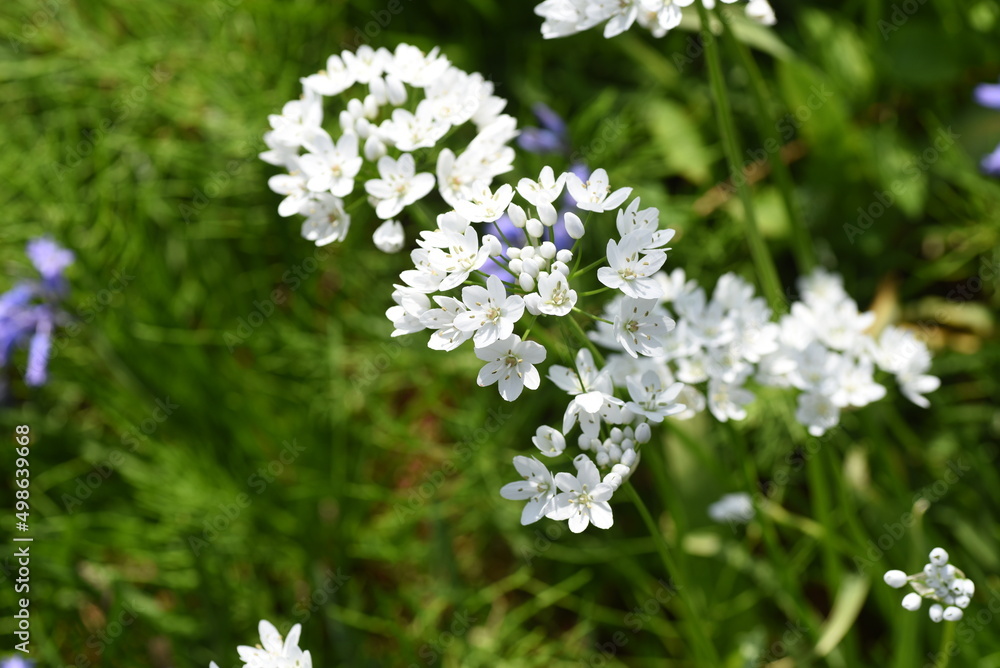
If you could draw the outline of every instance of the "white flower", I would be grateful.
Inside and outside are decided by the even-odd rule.
[[[279,216],[288,217],[303,211],[313,198],[313,194],[307,188],[307,178],[300,170],[297,159],[292,166],[293,171],[288,174],[278,174],[269,178],[268,185],[272,191],[285,197],[280,203],[278,209]]]
[[[515,401],[520,395],[524,387],[532,390],[537,389],[540,383],[540,376],[534,365],[543,362],[546,356],[545,348],[539,344],[532,341],[522,341],[516,334],[483,347],[476,347],[475,352],[477,357],[487,363],[480,371],[477,378],[478,386],[485,387],[497,382],[501,397],[508,401]]]
[[[246,668],[311,668],[312,664],[309,651],[304,652],[297,646],[302,628],[298,623],[292,627],[284,641],[274,626],[266,620],[261,620],[258,627],[261,641],[261,647],[239,646],[237,650],[241,660],[246,664]]]
[[[653,356],[661,354],[663,347],[663,336],[674,328],[675,322],[658,311],[657,299],[634,299],[627,297],[621,301],[620,311],[615,317],[613,328],[615,339],[628,354],[635,359],[638,355]]]
[[[564,316],[570,313],[576,304],[578,297],[576,291],[570,289],[568,281],[565,275],[557,271],[552,273],[544,272],[538,273],[537,284],[537,292],[525,296],[524,300],[529,312],[534,315],[543,314],[557,316]]]
[[[345,238],[350,226],[351,218],[344,210],[342,200],[328,193],[320,193],[307,202],[299,212],[307,217],[301,228],[301,233],[304,238],[314,242],[318,246],[323,246],[336,241],[341,241]]]
[[[434,147],[442,137],[448,132],[450,125],[435,120],[426,109],[426,100],[418,106],[418,114],[413,114],[407,110],[398,108],[393,111],[391,118],[383,122],[379,127],[379,133],[382,139],[402,151],[412,151],[422,148]]]
[[[332,55],[327,59],[326,69],[317,73],[301,79],[304,87],[320,95],[327,96],[337,95],[353,85],[355,81],[354,77],[348,70],[342,58],[338,55]]]
[[[580,209],[597,212],[608,211],[619,207],[633,190],[629,187],[621,188],[612,193],[607,173],[604,169],[597,169],[591,175],[589,179],[585,182],[573,173],[566,173],[566,187]]]
[[[834,428],[839,422],[841,409],[826,396],[818,393],[807,392],[799,395],[796,413],[796,418],[799,422],[807,427],[810,434],[817,437],[822,435],[828,430]]]
[[[300,166],[308,178],[307,187],[310,191],[319,192],[328,191],[337,197],[346,197],[354,190],[354,179],[362,166],[362,159],[358,154],[358,137],[352,134],[344,134],[335,145],[329,134],[319,128],[307,138],[305,145],[310,152],[300,158]]]
[[[523,177],[518,183],[517,191],[524,199],[536,207],[554,202],[562,192],[566,179],[567,173],[561,174],[557,180],[551,167],[545,166],[541,171],[538,182]]]
[[[421,324],[428,329],[436,330],[431,336],[428,342],[428,348],[445,351],[453,350],[472,337],[473,331],[461,331],[454,326],[455,317],[466,312],[466,308],[459,300],[445,296],[435,296],[434,300],[440,308],[427,310],[420,317]]]
[[[525,480],[506,484],[501,488],[500,493],[503,498],[511,500],[529,500],[522,511],[521,524],[526,525],[533,523],[545,516],[553,507],[553,500],[557,491],[551,472],[539,461],[533,457],[516,456],[513,460],[514,466]]]
[[[747,414],[745,408],[753,399],[753,394],[738,384],[724,382],[717,379],[711,379],[709,383],[707,400],[710,411],[717,420],[725,422],[731,419],[739,421],[745,419]]]
[[[845,360],[836,379],[837,387],[830,398],[830,401],[841,408],[849,406],[861,407],[885,397],[886,392],[885,388],[874,381],[872,363],[868,360],[859,360],[856,364]]]
[[[427,296],[421,292],[414,289],[396,285],[392,297],[397,305],[389,308],[386,312],[386,316],[394,325],[393,337],[418,332],[427,328],[421,321],[421,317],[430,307],[430,302]]]
[[[577,467],[577,476],[562,471],[555,476],[555,482],[561,491],[553,501],[554,508],[548,514],[548,518],[556,520],[568,520],[570,530],[575,533],[580,533],[591,523],[602,529],[609,529],[613,524],[613,515],[609,501],[614,491],[611,486],[602,482],[599,472],[593,461],[581,454],[574,462]]]
[[[403,248],[405,241],[405,234],[401,223],[394,220],[386,220],[376,230],[373,235],[373,241],[378,249],[387,253],[395,253],[399,251]]]
[[[415,174],[415,161],[411,154],[405,153],[397,161],[389,156],[384,156],[378,160],[378,168],[381,178],[370,180],[364,184],[369,195],[377,199],[376,214],[379,218],[388,219],[398,215],[402,209],[427,195],[434,187],[434,176],[429,173]]]
[[[469,286],[463,288],[462,299],[468,310],[455,318],[454,326],[462,332],[475,332],[474,339],[475,344],[479,349],[511,336],[515,323],[523,316],[524,306],[523,298],[516,295],[508,296],[501,280],[495,276],[490,276],[487,280],[487,287]]]
[[[767,0],[750,0],[746,7],[746,13],[748,17],[757,22],[767,26],[772,26],[776,24],[776,17],[772,8]]]
[[[476,184],[473,188],[473,194],[469,199],[457,202],[455,206],[457,212],[472,222],[494,222],[502,216],[513,199],[514,191],[510,185],[506,184],[499,187],[495,193],[491,191],[487,183],[483,181]]]
[[[643,252],[647,237],[640,235],[630,236],[617,242],[611,238],[607,245],[607,257],[610,267],[600,267],[597,275],[600,282],[608,287],[619,290],[625,295],[638,299],[659,299],[662,295],[662,288],[659,281],[655,276],[666,261],[666,253],[658,250]]]
[[[712,520],[719,523],[747,523],[754,517],[755,512],[750,495],[745,493],[732,493],[725,495],[718,501],[709,506],[708,513]]]
[[[627,385],[632,401],[625,404],[625,408],[637,415],[642,415],[653,422],[660,423],[666,417],[682,412],[686,407],[674,401],[685,386],[681,383],[674,383],[665,388],[658,374],[653,371],[647,371],[642,375],[641,380],[633,376],[628,378]]]
[[[559,455],[565,450],[566,444],[563,434],[557,430],[547,425],[543,425],[537,428],[535,436],[532,438],[532,442],[542,454],[548,457],[554,457]]]
[[[356,52],[344,51],[342,56],[346,69],[355,80],[360,83],[370,83],[374,79],[381,76],[385,71],[386,67],[392,59],[392,54],[384,48],[374,49],[367,45],[361,45]]]
[[[303,144],[304,139],[320,128],[323,118],[323,112],[321,98],[314,94],[307,94],[302,99],[290,101],[284,105],[281,115],[269,115],[269,122],[273,130],[273,136],[275,140],[284,144],[297,147]]]

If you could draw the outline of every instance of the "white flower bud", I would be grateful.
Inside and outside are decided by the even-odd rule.
[[[558,219],[558,214],[554,206],[550,203],[543,203],[537,207],[539,217],[545,226],[550,227],[556,223]]]
[[[574,457],[573,461],[574,465],[577,469],[579,471],[581,467],[588,461],[589,461],[589,457],[581,454]]]
[[[884,574],[883,578],[886,584],[893,588],[897,589],[903,587],[907,581],[907,576],[903,571],[897,570],[889,570]]]
[[[585,234],[585,229],[582,221],[577,214],[571,212],[567,212],[564,217],[564,220],[567,232],[572,239],[581,239]]]
[[[339,123],[343,132],[346,134],[351,134],[355,133],[354,123],[355,119],[348,110],[342,110],[339,115]]]
[[[948,588],[951,594],[956,596],[964,594],[964,585],[963,581],[959,580],[953,580]]]
[[[360,118],[355,121],[355,130],[360,139],[366,139],[373,134],[373,127],[367,119],[363,118]]]
[[[610,458],[607,452],[602,450],[596,453],[596,461],[597,465],[602,467],[607,466],[610,462]]]
[[[962,595],[955,598],[955,605],[963,609],[967,608],[971,601],[970,597],[966,595]]]
[[[568,265],[560,261],[555,261],[550,267],[551,271],[555,272],[559,272],[568,277],[570,272]]]
[[[923,568],[923,572],[927,578],[931,581],[937,582],[936,570],[932,564],[926,564]]]
[[[507,257],[512,260],[519,258],[521,253],[521,249],[516,247],[510,247],[507,251]]]
[[[948,606],[944,611],[943,615],[945,620],[950,621],[958,621],[963,618],[963,614],[962,610],[957,607],[953,606]]]
[[[635,427],[635,439],[638,443],[643,444],[647,443],[651,437],[651,429],[648,423],[643,422]]]
[[[491,234],[485,234],[482,239],[481,246],[487,250],[490,257],[495,257],[502,254],[502,245],[499,239],[495,236]]]
[[[364,155],[367,160],[375,162],[387,153],[387,148],[383,142],[376,135],[372,134],[365,140],[364,147]]]
[[[509,265],[509,270],[512,274],[517,275],[521,274],[522,268],[522,260],[515,258],[510,261]]]
[[[363,103],[364,117],[369,120],[373,120],[378,117],[380,105],[385,104],[384,91],[384,82],[382,85],[382,91],[383,96],[381,99],[372,94],[365,97]],[[381,78],[377,80],[381,82]]]
[[[562,249],[557,251],[555,257],[557,261],[567,264],[573,260],[573,253],[568,249]]]
[[[627,476],[630,472],[630,467],[621,463],[617,463],[612,466],[612,472],[616,473],[623,477]]]
[[[968,596],[973,596],[975,592],[975,586],[974,582],[970,579],[966,579],[963,581],[964,587],[964,593]]]
[[[535,257],[536,253],[535,247],[529,245],[522,248],[520,259],[524,260],[529,259]]]
[[[921,606],[922,599],[919,594],[911,592],[902,599],[901,606],[910,611],[917,611]]]
[[[534,277],[538,275],[540,269],[539,264],[540,264],[537,258],[531,258],[526,260],[522,260],[522,272]]]
[[[942,566],[948,563],[949,555],[943,548],[938,547],[933,549],[930,553],[929,557],[932,564],[936,566]]]
[[[543,235],[544,229],[542,223],[537,219],[533,218],[526,221],[525,229],[530,237],[539,238]]]
[[[610,437],[612,441],[616,443],[620,443],[624,435],[622,431],[619,427],[613,427],[610,431]]]
[[[526,272],[521,272],[518,278],[518,283],[523,290],[527,292],[533,291],[535,287],[535,282],[534,278],[531,274]]]
[[[619,488],[623,481],[622,476],[616,472],[612,471],[603,478],[602,482],[612,487],[615,492]]]
[[[634,449],[635,443],[633,439],[627,437],[622,440],[621,445],[622,450],[630,450]]]
[[[349,101],[347,107],[347,111],[354,121],[361,118],[364,116],[364,106],[360,99],[354,98]]]
[[[545,241],[540,245],[539,252],[542,257],[548,260],[552,260],[556,256],[557,250],[555,244],[549,241]]]
[[[516,228],[523,228],[527,221],[527,216],[523,208],[515,203],[512,202],[507,209],[508,216]]]
[[[373,240],[377,248],[386,253],[395,253],[402,249],[405,243],[405,235],[402,225],[398,221],[392,220],[385,220],[375,231],[373,235]]]
[[[374,103],[376,106],[386,104],[388,101],[386,81],[380,76],[375,76],[369,83],[369,95],[365,97],[364,102],[366,109],[366,116],[373,118],[378,115],[368,115],[368,106]],[[370,98],[373,102],[368,102]]]
[[[405,86],[395,75],[387,75],[385,78],[387,98],[390,103],[395,106],[401,106],[406,102],[407,96],[407,91]]]
[[[632,467],[637,460],[637,454],[635,450],[629,450],[621,454],[621,463],[627,466]]]
[[[929,609],[929,616],[932,621],[936,623],[941,621],[943,617],[944,609],[941,605],[936,603],[931,605]]]

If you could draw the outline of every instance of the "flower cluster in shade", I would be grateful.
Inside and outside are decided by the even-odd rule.
[[[284,640],[273,624],[265,620],[261,620],[258,627],[260,638],[260,644],[255,647],[247,646],[238,646],[237,651],[244,668],[312,668],[312,662],[310,652],[301,650],[298,645],[302,625],[296,624],[290,630]],[[214,661],[210,663],[210,668],[220,668]]]
[[[683,269],[676,269],[670,274],[658,274],[655,278],[663,284],[663,294],[654,308],[677,323],[665,338],[661,354],[636,361],[615,353],[607,362],[616,383],[623,383],[628,376],[653,371],[666,383],[684,382],[680,400],[686,407],[677,419],[687,419],[707,408],[718,421],[743,420],[754,397],[751,384],[789,388],[798,392],[796,418],[816,437],[839,424],[841,411],[865,406],[885,396],[886,389],[874,379],[877,369],[893,374],[903,395],[923,408],[930,404],[923,395],[938,388],[940,381],[927,373],[932,359],[926,345],[910,330],[888,325],[877,339],[867,333],[875,321],[874,312],[860,312],[855,301],[846,294],[840,276],[819,269],[797,282],[803,299],[792,304],[790,312],[775,322],[770,309],[750,284],[732,273],[721,276],[710,299],[697,283],[686,279]],[[615,330],[602,322],[590,336],[604,347],[615,349]],[[612,300],[605,312],[608,319],[621,309],[620,303]]]
[[[302,79],[303,97],[286,103],[281,114],[269,116],[271,130],[263,136],[268,149],[260,159],[288,170],[269,179],[269,188],[284,197],[277,210],[280,216],[305,216],[301,235],[320,246],[345,239],[356,201],[368,201],[381,223],[372,235],[376,246],[387,252],[401,251],[405,240],[402,224],[396,219],[404,209],[429,195],[435,188],[451,207],[492,183],[494,177],[511,169],[515,151],[507,144],[517,136],[516,119],[502,113],[507,101],[493,94],[493,84],[477,73],[467,73],[454,66],[435,49],[426,54],[416,47],[401,43],[394,52],[364,46],[329,57],[326,69]],[[336,98],[336,121],[324,129],[325,98]],[[460,131],[465,125],[474,128],[465,136]],[[360,193],[355,185],[358,180],[364,181]]]
[[[902,607],[910,611],[918,611],[925,599],[932,602],[929,609],[929,616],[933,622],[950,621],[960,621],[963,616],[963,610],[968,607],[975,592],[975,586],[972,580],[967,578],[962,571],[949,563],[949,555],[943,548],[933,548],[929,555],[929,561],[920,573],[909,575],[899,570],[890,570],[885,573],[883,578],[886,584],[897,589],[908,585],[914,590],[902,598]]]
[[[540,30],[544,38],[557,38],[588,30],[602,24],[604,37],[611,38],[628,30],[636,23],[650,31],[656,37],[661,37],[681,24],[684,9],[693,6],[695,2],[703,2],[711,10],[714,6],[714,0],[545,0],[535,7],[535,14],[545,19]],[[766,26],[776,24],[776,18],[772,8],[767,0],[749,0],[745,6],[747,17]],[[728,5],[739,0],[721,0]]]
[[[74,262],[74,255],[49,238],[39,238],[28,242],[26,253],[39,275],[38,279],[24,280],[16,284],[12,289],[0,296],[0,366],[7,366],[17,347],[25,346],[29,349],[24,381],[31,386],[40,386],[47,381],[47,369],[53,334],[56,328],[67,317],[59,305],[68,292],[68,285],[64,277],[64,270]]]
[[[976,87],[974,92],[974,96],[977,102],[984,107],[996,110],[1000,110],[1000,83],[996,84],[982,84]],[[982,170],[987,173],[996,176],[1000,176],[1000,143],[994,150],[994,151],[983,158],[981,165]]]

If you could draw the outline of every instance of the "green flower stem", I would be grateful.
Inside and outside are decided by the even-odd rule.
[[[722,665],[716,652],[702,624],[705,614],[697,609],[689,593],[689,588],[685,585],[686,579],[671,555],[669,548],[660,529],[641,497],[629,481],[621,485],[629,494],[653,539],[667,573],[670,578],[678,585],[677,590],[686,612],[688,625],[691,631],[695,653],[699,657],[698,665],[713,666]]]
[[[935,664],[935,668],[946,668],[950,661],[950,646],[954,641],[956,622],[944,622],[943,627],[942,636]]]
[[[588,272],[593,269],[601,266],[607,262],[607,257],[602,257],[601,259],[594,262],[579,270],[574,270],[571,274],[569,278],[571,279],[575,278],[579,275]]]
[[[741,173],[740,151],[728,96],[722,72],[721,59],[716,38],[711,34],[709,12],[700,0],[695,3],[701,20],[706,57],[708,64],[710,82],[717,109],[717,121],[730,174],[734,176]],[[787,311],[776,267],[769,251],[760,234],[755,216],[751,191],[745,179],[738,179],[738,190],[744,211],[744,229],[748,244],[763,292],[771,308],[779,315]]]
[[[816,262],[813,244],[799,210],[795,203],[794,188],[790,170],[779,154],[771,158],[769,162],[782,197],[792,231],[794,252],[800,274],[809,273],[815,266]],[[771,96],[761,72],[748,47],[737,39],[727,23],[723,20],[723,30],[724,36],[731,48],[738,55],[746,70],[750,81],[750,90],[756,109],[754,116],[761,140],[780,148],[781,143],[773,117],[766,102]]]

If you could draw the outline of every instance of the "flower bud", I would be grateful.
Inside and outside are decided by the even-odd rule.
[[[347,111],[352,118],[356,120],[364,116],[364,106],[360,99],[354,98],[348,102]]]
[[[955,605],[962,609],[967,608],[971,601],[970,597],[966,595],[962,595],[955,598]]]
[[[579,216],[572,212],[567,212],[564,217],[564,220],[567,232],[572,239],[579,239],[583,237],[585,233],[585,229],[582,221]]]
[[[339,124],[342,130],[346,134],[352,134],[355,132],[354,125],[355,117],[352,116],[350,112],[346,110],[342,110],[339,115]]]
[[[539,251],[540,255],[544,258],[549,260],[553,259],[556,255],[557,251],[555,244],[549,241],[546,241],[541,244]]]
[[[556,223],[558,219],[558,215],[556,210],[552,204],[543,202],[542,204],[537,207],[539,217],[545,226],[550,227]]]
[[[533,291],[535,287],[535,281],[532,275],[526,272],[522,272],[518,278],[518,283],[523,290],[527,292]]]
[[[369,120],[373,120],[378,117],[380,105],[385,103],[384,101],[380,101],[375,95],[368,95],[363,100],[364,117]],[[384,93],[384,83],[382,92]]]
[[[373,134],[372,130],[373,126],[366,118],[360,118],[355,121],[355,130],[360,139],[366,139]]]
[[[514,258],[510,261],[509,266],[509,270],[512,274],[517,275],[521,274],[522,268],[522,260]]]
[[[507,249],[507,257],[512,260],[520,258],[521,249],[516,247],[511,247]]]
[[[523,228],[527,221],[527,215],[522,207],[512,202],[508,207],[507,212],[508,216],[516,228]]]
[[[643,444],[647,443],[651,437],[651,429],[648,423],[643,422],[636,426],[635,431],[635,439],[638,443]]]
[[[395,106],[401,106],[406,102],[407,96],[407,90],[403,83],[394,75],[387,75],[385,78],[387,98],[390,103]]]
[[[557,252],[555,256],[556,260],[567,264],[573,260],[573,253],[568,249],[562,249]]]
[[[525,227],[527,232],[530,237],[538,238],[542,237],[544,228],[541,222],[537,219],[532,218],[532,219],[527,220]]]
[[[529,245],[522,248],[521,253],[521,259],[524,260],[534,258],[536,254],[536,250],[535,247]]]
[[[365,140],[364,147],[364,155],[367,160],[375,162],[384,155],[386,155],[387,149],[385,145],[376,135],[372,134]]]
[[[936,566],[942,566],[948,563],[949,555],[943,548],[938,547],[933,549],[930,553],[929,557],[932,564]]]
[[[964,587],[964,593],[968,596],[973,596],[975,592],[975,586],[974,582],[970,579],[966,579],[963,581]]]
[[[605,484],[609,485],[615,492],[619,488],[623,481],[622,476],[616,472],[612,471],[605,476],[602,481]]]
[[[551,271],[556,272],[562,273],[563,275],[568,277],[570,272],[569,267],[564,263],[559,261],[555,261],[550,267]]]
[[[610,462],[610,458],[608,452],[603,450],[596,453],[596,461],[597,465],[602,467],[607,466]]]
[[[536,258],[530,258],[526,260],[522,260],[522,272],[529,274],[532,278],[538,275],[540,269],[539,262]]]
[[[482,239],[481,246],[487,250],[490,257],[495,257],[502,254],[502,246],[500,240],[495,236],[491,234],[485,234]]]
[[[610,437],[612,441],[616,443],[620,443],[624,435],[622,431],[619,427],[613,427],[610,431]]]
[[[948,606],[944,611],[943,616],[945,620],[950,621],[958,621],[963,618],[963,614],[962,610],[957,607],[953,606]]]
[[[907,576],[903,571],[897,570],[889,570],[884,574],[883,578],[886,584],[893,588],[897,589],[903,587],[907,581]]]
[[[901,606],[910,611],[916,611],[921,607],[922,599],[918,593],[911,592],[902,599]]]
[[[929,616],[932,621],[936,623],[941,621],[943,617],[944,609],[941,605],[936,603],[931,605],[929,611]]]

